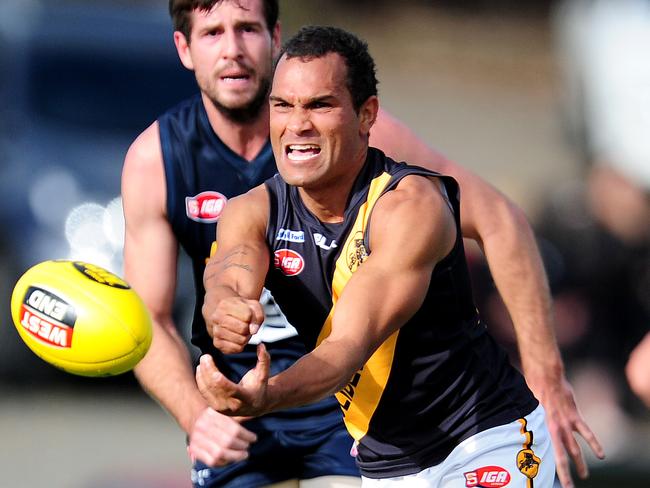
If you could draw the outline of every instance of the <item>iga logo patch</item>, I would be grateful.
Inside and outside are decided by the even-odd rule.
[[[48,345],[57,347],[70,348],[72,340],[73,328],[77,318],[74,307],[49,291],[36,287],[29,287],[23,301],[21,308],[21,324],[29,334],[38,340]]]
[[[274,266],[287,276],[295,276],[301,273],[304,268],[304,259],[300,254],[290,249],[281,249],[274,252]]]
[[[498,466],[485,466],[473,471],[464,473],[466,481],[466,487],[489,488],[499,488],[508,485],[511,479],[510,475],[508,471]]]
[[[205,191],[193,197],[186,197],[186,213],[189,218],[195,221],[203,223],[215,223],[220,217],[228,199],[222,194],[215,191]]]

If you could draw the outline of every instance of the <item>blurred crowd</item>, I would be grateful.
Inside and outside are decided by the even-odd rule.
[[[611,458],[624,455],[634,420],[647,419],[650,402],[650,227],[650,49],[650,2],[646,0],[569,0],[561,3],[551,17],[560,77],[562,122],[568,139],[580,163],[580,179],[569,181],[559,178],[534,222],[554,299],[556,333],[572,383],[582,406],[599,432]],[[480,309],[493,330],[514,354],[515,340],[505,309],[497,296],[483,265],[475,266],[476,287]]]

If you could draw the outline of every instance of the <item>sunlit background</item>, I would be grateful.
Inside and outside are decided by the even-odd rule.
[[[381,104],[442,153],[476,171],[524,208],[536,230],[556,300],[557,334],[581,409],[605,446],[609,460],[599,463],[588,455],[593,477],[577,486],[647,486],[650,437],[650,415],[626,384],[623,370],[628,353],[650,327],[650,137],[650,55],[634,57],[639,51],[650,52],[650,3],[643,0],[579,0],[564,2],[545,0],[400,1],[286,0],[280,2],[284,38],[306,23],[339,25],[366,39],[377,62]],[[141,392],[131,374],[111,379],[75,379],[38,360],[22,343],[10,320],[9,301],[13,284],[28,267],[48,258],[82,259],[122,273],[123,219],[119,194],[121,164],[130,142],[164,110],[196,91],[192,75],[182,68],[174,50],[166,1],[94,1],[0,0],[0,170],[0,314],[0,487],[74,488],[188,488],[189,466],[182,432],[160,408]],[[471,246],[471,265],[478,304],[492,331],[509,350],[514,346],[511,325],[480,257]],[[192,291],[186,264],[181,264],[177,312],[178,322],[187,323]],[[622,88],[598,81],[613,57],[619,62],[625,53],[629,58],[618,71],[637,77]],[[621,99],[633,123],[599,101]]]

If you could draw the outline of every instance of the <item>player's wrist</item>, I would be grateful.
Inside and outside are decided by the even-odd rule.
[[[209,407],[200,394],[196,397],[195,395],[189,403],[190,407],[185,411],[186,415],[182,418],[176,418],[180,426],[186,434],[191,435],[198,421]]]
[[[533,367],[524,368],[524,374],[527,384],[531,390],[540,401],[544,402],[545,399],[558,393],[564,388],[565,380],[565,372],[563,363],[560,361],[554,361],[554,362],[541,365],[538,364]]]

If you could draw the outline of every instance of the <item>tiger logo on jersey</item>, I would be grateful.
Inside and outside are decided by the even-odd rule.
[[[358,230],[350,241],[346,250],[346,262],[350,271],[354,272],[357,268],[368,256],[368,254],[364,244],[363,232]]]
[[[517,457],[517,466],[520,472],[530,479],[533,479],[538,473],[541,459],[535,455],[532,449],[523,449],[518,452]]]

